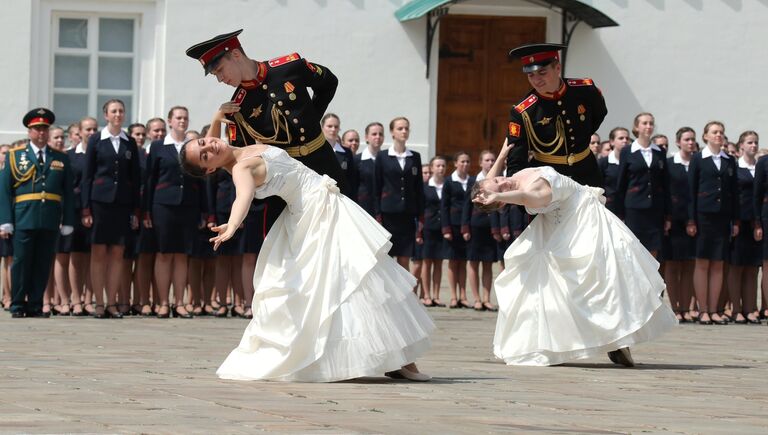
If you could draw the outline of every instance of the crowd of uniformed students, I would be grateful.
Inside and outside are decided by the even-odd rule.
[[[167,116],[125,126],[124,103],[111,99],[103,107],[104,128],[98,129],[96,118],[86,117],[65,129],[51,128],[49,146],[66,152],[73,168],[77,219],[73,234],[59,237],[58,250],[44,300],[43,313],[116,318],[128,315],[189,318],[200,315],[252,317],[253,275],[257,256],[268,229],[263,202],[254,201],[242,230],[216,253],[209,242],[210,228],[226,221],[235,195],[231,176],[222,170],[203,180],[185,175],[178,166],[178,152],[183,142],[206,134],[207,126],[199,133],[189,129],[189,110],[180,106],[171,107]],[[681,127],[674,136],[679,152],[667,154],[668,138],[656,134],[653,114],[640,113],[630,129],[614,127],[605,143],[593,134],[591,148],[598,155],[608,209],[618,215],[662,265],[670,302],[680,321],[697,321],[702,324],[757,323],[768,314],[765,293],[768,282],[758,285],[758,271],[768,251],[762,237],[763,222],[768,220],[768,159],[758,160],[758,135],[753,130],[742,133],[734,147],[729,147],[722,122],[710,122],[703,128],[701,150],[694,129]],[[491,298],[494,262],[503,267],[503,253],[531,219],[519,207],[509,206],[489,215],[476,209],[468,195],[474,183],[484,178],[496,159],[492,150],[483,150],[475,163],[465,151],[451,157],[435,156],[427,162],[407,145],[411,125],[406,117],[397,117],[388,124],[392,147],[381,149],[387,134],[382,123],[372,122],[364,130],[365,147],[358,153],[362,137],[354,130],[341,131],[340,117],[329,112],[321,119],[322,132],[333,147],[347,182],[346,193],[392,234],[391,255],[417,277],[417,293],[425,306],[495,311]],[[9,272],[13,249],[8,239],[1,239],[0,252],[3,263],[3,305],[9,304]],[[448,301],[440,296],[444,260],[447,264]],[[762,309],[757,304],[759,288],[763,288]],[[1,147],[1,163],[9,147]]]

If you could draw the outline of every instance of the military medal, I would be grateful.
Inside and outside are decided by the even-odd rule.
[[[20,160],[19,162],[19,166],[22,171],[26,171],[28,167],[29,163],[29,161],[27,158],[26,154],[21,154]]]
[[[583,106],[585,105],[580,104],[577,109],[577,113],[580,115],[579,118],[581,121],[585,121],[585,117],[584,113],[586,113],[586,108]]]
[[[284,88],[286,92],[287,94],[288,92],[288,98],[292,101],[296,99],[296,95],[292,92],[295,90],[295,86],[289,81],[288,81],[284,83]]]
[[[262,112],[262,106],[264,105],[259,105],[259,106],[253,109],[252,112],[252,113],[249,118],[257,118]]]

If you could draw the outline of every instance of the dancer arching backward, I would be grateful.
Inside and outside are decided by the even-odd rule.
[[[472,194],[473,200],[490,210],[506,203],[524,205],[530,214],[539,214],[504,254],[505,268],[495,281],[499,310],[494,340],[494,354],[510,365],[554,365],[607,352],[614,363],[630,366],[634,365],[628,346],[656,338],[677,323],[674,314],[660,297],[665,285],[658,271],[658,263],[623,223],[604,207],[603,189],[581,185],[546,166],[524,169],[509,177],[497,177],[511,147],[505,142],[500,155],[486,179],[475,184]]]
[[[412,292],[415,282],[411,274],[389,257],[389,234],[365,211],[339,192],[333,179],[318,174],[291,157],[282,149],[259,144],[242,148],[230,147],[220,139],[210,137],[185,143],[180,155],[182,164],[189,173],[201,175],[223,168],[231,173],[236,187],[236,196],[228,223],[212,229],[219,234],[212,239],[215,249],[232,236],[245,217],[251,200],[278,194],[287,204],[264,241],[255,270],[254,318],[246,329],[239,345],[216,372],[221,378],[243,380],[263,379],[289,381],[326,382],[384,374],[416,381],[427,381],[430,377],[418,371],[414,361],[428,349],[434,324]]]

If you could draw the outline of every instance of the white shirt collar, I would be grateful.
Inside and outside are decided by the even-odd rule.
[[[78,143],[75,148],[75,153],[78,154],[84,154],[86,151],[82,141]]]
[[[755,168],[755,164],[750,165],[744,160],[743,156],[738,159],[738,167],[743,168],[750,169],[750,170]]]
[[[713,156],[712,152],[709,147],[705,145],[701,151],[701,155],[702,159],[707,158]],[[731,157],[721,149],[718,155],[720,157],[727,159]]]
[[[402,154],[398,154],[394,149],[394,147],[390,147],[388,150],[388,154],[389,156],[402,157],[409,157],[413,155],[413,154],[410,149],[406,148],[405,152]]]
[[[635,151],[643,149],[643,148],[636,139],[632,144],[631,147],[631,153],[634,153]],[[652,143],[651,143],[648,148],[652,150],[661,151],[661,149],[656,145]]]
[[[109,132],[108,127],[104,127],[101,131],[100,139],[109,139],[114,136]],[[126,134],[123,130],[121,130],[118,136],[118,137],[127,141],[128,141],[128,138]]]
[[[434,177],[430,177],[430,178],[428,181],[428,185],[432,187],[440,187],[444,186],[442,184],[440,185],[436,184],[435,180],[434,182]]]
[[[620,163],[619,159],[616,156],[614,151],[611,151],[608,155],[607,160],[608,158],[608,164],[610,164],[619,165]]]
[[[685,161],[681,158],[681,154],[678,152],[679,153],[675,153],[673,157],[673,160],[675,164],[680,164],[687,165],[690,163],[690,159],[689,161]]]
[[[465,179],[461,179],[456,171],[454,171],[451,175],[451,180],[457,182],[464,184],[468,183],[469,177],[468,175]]]
[[[371,153],[368,147],[367,147],[362,151],[361,156],[361,160],[375,160],[375,156]]]
[[[44,147],[39,148],[33,143],[30,140],[29,144],[31,147],[36,158],[37,156],[38,151],[43,150],[44,155],[45,154],[47,146],[47,145],[42,146]]]
[[[335,152],[344,153],[346,153],[346,149],[338,142],[335,142],[334,146],[333,144],[334,150]]]
[[[476,175],[475,183],[483,180],[486,178],[486,174],[481,171],[481,172]]]
[[[184,143],[184,139],[180,142],[176,142],[170,134],[169,134],[165,136],[163,144],[166,145],[174,145],[179,146],[183,144]]]

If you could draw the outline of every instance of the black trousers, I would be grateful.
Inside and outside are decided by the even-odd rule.
[[[11,267],[12,296],[10,312],[25,312],[29,314],[34,314],[42,311],[43,297],[48,281],[52,263],[55,256],[59,232],[55,230],[16,230],[13,237],[14,249],[13,263]]]

